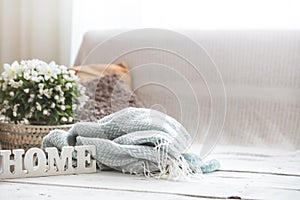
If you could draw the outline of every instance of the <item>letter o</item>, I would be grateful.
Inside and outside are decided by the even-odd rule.
[[[31,148],[26,152],[24,162],[25,169],[29,171],[27,172],[31,175],[40,175],[45,173],[46,165],[46,156],[42,149],[36,148]],[[38,162],[37,161],[37,165],[35,165],[34,160],[34,155],[36,154]]]

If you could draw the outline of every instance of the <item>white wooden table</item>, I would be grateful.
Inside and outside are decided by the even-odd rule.
[[[141,199],[145,200],[150,199],[237,199],[268,199],[273,200],[280,199],[287,200],[291,199],[295,200],[300,199],[300,151],[296,152],[290,152],[261,149],[229,147],[222,147],[215,150],[209,157],[218,159],[221,163],[222,167],[219,171],[193,178],[184,182],[174,182],[170,181],[125,174],[113,171],[105,171],[93,174],[70,175],[64,176],[45,177],[21,179],[8,179],[0,181],[0,200],[29,199],[92,199]]]

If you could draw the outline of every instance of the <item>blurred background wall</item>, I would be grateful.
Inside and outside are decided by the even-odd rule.
[[[38,58],[47,61],[53,60],[60,64],[69,65],[73,65],[77,52],[82,40],[82,37],[86,31],[93,30],[151,28],[176,29],[221,30],[285,29],[300,30],[300,14],[299,10],[300,4],[299,0],[208,0],[90,0],[0,0],[0,72],[4,63],[11,63],[15,60]]]
[[[15,60],[37,58],[48,62],[54,60],[59,63],[69,65],[70,58],[72,15],[72,0],[0,0],[0,57],[1,71],[4,63],[11,63]]]

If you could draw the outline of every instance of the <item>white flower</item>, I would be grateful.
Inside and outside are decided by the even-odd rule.
[[[43,76],[38,76],[37,78],[38,82],[44,81],[44,80]]]
[[[29,88],[27,88],[23,90],[25,93],[29,93]]]
[[[74,81],[73,77],[69,77],[71,76],[65,74],[64,76],[63,74],[63,78],[68,81]],[[70,71],[72,71],[71,69]]]
[[[73,118],[71,117],[69,117],[68,122],[71,122],[69,123],[73,122]]]
[[[61,120],[63,122],[67,122],[69,120],[65,117],[62,117]]]
[[[8,105],[9,101],[8,100],[4,100],[3,103],[4,105]]]
[[[34,60],[29,61],[31,62],[30,66],[31,65],[35,68],[37,72],[41,73],[41,71],[44,67],[48,65],[46,62],[36,59]]]
[[[41,74],[44,75],[44,79],[47,80],[48,80],[52,77],[56,79],[57,79],[57,76],[60,72],[59,68],[57,66],[54,61],[53,61],[49,63],[49,65],[44,64],[46,65],[41,66],[40,71]]]
[[[50,107],[53,108],[57,107],[56,106],[55,103],[52,103]]]
[[[61,110],[65,111],[63,110],[65,110],[65,106],[63,105],[60,106]]]
[[[26,73],[25,71],[23,77],[24,75],[24,79],[29,80],[30,80],[32,76],[31,76],[30,72],[26,71]]]
[[[14,96],[14,92],[12,91],[8,93],[10,94],[9,95],[12,97]]]
[[[2,114],[6,112],[6,110],[7,109],[3,108],[0,110],[0,114]]]
[[[39,89],[39,94],[41,95],[45,94],[44,93],[43,89]]]
[[[20,105],[21,104],[17,104],[13,106],[13,116],[16,117],[17,117],[17,114],[18,108]]]
[[[11,81],[11,84],[13,88],[18,88],[22,86],[23,85],[23,81],[21,80],[17,82],[13,81]]]
[[[37,71],[33,70],[31,70],[30,73],[31,73],[31,77],[32,77],[37,79],[39,74]]]
[[[35,82],[39,82],[41,81],[37,78],[39,77],[31,77],[31,80]]]
[[[65,102],[65,97],[61,97],[58,102],[60,102],[64,104]]]
[[[42,89],[44,88],[44,84],[43,83],[39,83],[38,86],[41,90]]]
[[[2,85],[2,91],[5,91],[7,88],[7,83],[5,81]]]
[[[59,100],[59,96],[57,94],[56,96],[55,94],[54,99],[58,101]]]
[[[48,113],[49,112],[45,109],[44,111],[43,109],[43,115],[47,115]]]
[[[68,89],[72,88],[72,83],[68,82],[68,84],[67,82],[65,86],[66,90],[70,90]]]
[[[59,67],[61,71],[62,74],[67,74],[68,72],[68,70],[66,66],[62,65],[59,66]]]
[[[43,78],[42,76],[38,76],[38,72],[34,70],[31,70],[31,80],[35,82],[39,82],[44,79]]]
[[[12,79],[11,78],[8,82],[8,85],[14,86],[15,85],[15,81]]]
[[[28,99],[28,103],[30,103],[34,100],[35,96],[35,94],[30,94],[29,97],[31,98]]]
[[[0,113],[1,115],[5,113],[6,111],[4,108],[0,110]]]
[[[42,109],[41,105],[39,104],[41,103],[36,102],[36,109],[39,111],[43,110]]]
[[[32,111],[24,116],[26,117],[24,118],[28,119],[32,117],[33,112]]]
[[[69,72],[70,76],[73,76],[77,73],[73,70],[70,70]]]
[[[14,88],[19,88],[19,86],[18,82],[14,82],[10,85]]]
[[[32,77],[38,77],[38,72],[34,70],[31,70],[31,73]]]
[[[61,89],[62,87],[62,85],[56,85],[54,89],[59,92],[63,90]]]
[[[15,104],[13,108],[13,112],[17,112],[18,108],[20,105],[21,104]]]
[[[43,93],[47,98],[51,98],[51,93],[52,93],[49,89],[45,89],[43,92]]]
[[[13,65],[5,64],[4,65],[4,71],[3,75],[5,79],[15,79],[22,74],[22,69],[17,61],[16,61],[11,64]]]

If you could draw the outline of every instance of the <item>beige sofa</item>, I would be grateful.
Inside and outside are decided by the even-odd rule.
[[[222,119],[218,119],[212,109],[218,111],[217,115],[223,115],[225,111],[223,134],[218,144],[263,147],[291,150],[300,149],[300,31],[194,31],[172,31],[153,29],[142,29],[130,31],[90,31],[84,37],[74,65],[125,61],[131,69],[131,74],[133,82],[133,88],[146,105],[164,111],[182,122],[189,131],[198,137],[197,142],[204,142],[210,124],[220,126]],[[219,75],[215,70],[219,69]],[[224,86],[225,92],[221,91]]]

